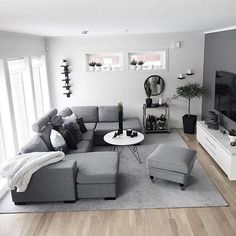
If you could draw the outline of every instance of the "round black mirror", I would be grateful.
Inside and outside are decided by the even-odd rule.
[[[159,95],[164,91],[165,87],[165,81],[162,79],[163,78],[157,75],[152,75],[150,76],[145,80],[144,84],[144,88],[147,88],[145,87],[150,86],[151,94],[152,96],[156,96]]]

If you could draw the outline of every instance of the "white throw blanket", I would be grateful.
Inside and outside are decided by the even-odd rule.
[[[50,164],[61,161],[63,159],[65,155],[63,152],[59,151],[55,151],[51,152],[35,152],[26,154],[18,155],[3,162],[0,167],[0,175],[8,180],[8,185],[9,189],[13,190],[16,186],[18,192],[22,192],[26,191],[27,188],[31,178],[34,173],[41,168]]]

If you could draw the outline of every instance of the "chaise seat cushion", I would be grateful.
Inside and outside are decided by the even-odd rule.
[[[95,129],[96,125],[96,123],[91,123],[93,122],[89,123],[84,123],[86,128],[87,128],[88,131],[93,131]]]
[[[147,159],[147,167],[150,169],[156,169],[170,171],[188,175],[191,171],[193,167],[194,163],[196,159],[196,151],[194,150],[189,149],[180,147],[172,146],[165,144],[160,144],[149,156]]]
[[[77,162],[78,172],[77,176],[76,181],[79,184],[113,184],[117,182],[117,178],[119,166],[119,161],[117,152],[107,151],[105,152],[95,152],[81,153],[77,155],[67,155],[65,159],[74,160]]]
[[[92,151],[92,143],[90,141],[84,140],[82,141],[80,141],[77,145],[77,149],[75,150],[70,149],[68,152],[68,154],[72,154],[79,153],[89,152]]]
[[[118,122],[99,122],[99,124],[98,122],[94,132],[95,134],[95,136],[103,136],[109,132],[116,130],[118,130],[119,125]]]

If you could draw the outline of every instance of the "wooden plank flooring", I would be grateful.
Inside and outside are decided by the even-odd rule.
[[[44,236],[49,235],[56,235],[71,236],[76,235],[107,236],[105,235],[120,236],[124,235],[131,236],[136,235],[140,236],[151,235],[159,236],[178,235],[185,235],[189,236],[194,235],[231,236],[236,235],[236,181],[229,181],[226,176],[222,171],[197,142],[194,135],[185,135],[181,129],[178,131],[189,147],[198,151],[198,159],[200,163],[217,186],[219,190],[229,204],[229,207],[188,208],[168,209],[129,210],[106,211],[73,212],[59,213],[37,213],[23,214],[0,214],[0,236],[10,236],[40,235]]]

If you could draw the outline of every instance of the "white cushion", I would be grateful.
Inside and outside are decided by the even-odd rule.
[[[66,144],[65,140],[61,134],[57,131],[53,129],[51,130],[50,139],[51,143],[53,148],[56,150],[57,150],[66,146]]]

